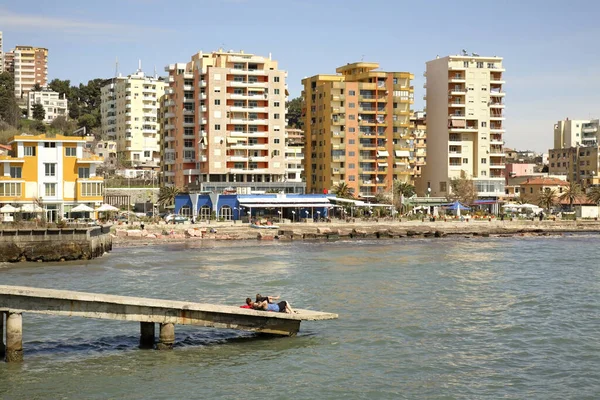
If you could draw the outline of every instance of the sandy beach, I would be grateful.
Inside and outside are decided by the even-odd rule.
[[[438,220],[434,222],[429,220],[395,221],[360,221],[348,222],[337,219],[331,222],[291,223],[277,224],[278,228],[268,229],[256,229],[247,224],[235,224],[231,222],[218,222],[190,224],[144,224],[144,230],[139,223],[130,225],[115,225],[110,229],[113,236],[113,246],[120,247],[143,246],[199,240],[323,240],[346,239],[390,239],[404,237],[441,237],[454,235],[471,236],[511,236],[560,235],[570,233],[600,233],[600,221],[590,220],[567,221],[557,220],[521,220],[509,221],[511,220],[478,220]]]

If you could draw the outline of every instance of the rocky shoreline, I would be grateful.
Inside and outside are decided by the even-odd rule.
[[[600,222],[592,220],[564,221],[533,221],[529,220],[509,221],[490,220],[470,221],[426,221],[381,222],[359,221],[349,223],[342,221],[335,221],[331,223],[295,223],[281,224],[277,229],[255,229],[246,224],[220,223],[185,225],[173,225],[159,224],[145,225],[142,230],[140,225],[113,226],[111,230],[114,247],[146,246],[193,241],[272,240],[288,241],[305,240],[367,239],[416,238],[430,238],[451,236],[480,237],[535,236],[561,235],[568,233],[600,233]]]

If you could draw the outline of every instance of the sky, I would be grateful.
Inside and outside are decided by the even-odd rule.
[[[0,30],[3,34],[5,52],[17,45],[30,45],[49,48],[49,78],[69,79],[73,83],[114,76],[118,59],[120,73],[126,75],[135,72],[140,59],[145,73],[165,75],[164,67],[169,64],[188,61],[197,51],[210,52],[220,48],[273,57],[288,74],[290,99],[301,94],[301,79],[312,75],[334,73],[336,67],[358,61],[378,62],[383,71],[407,71],[414,73],[415,111],[423,108],[425,62],[440,56],[459,54],[462,49],[482,55],[504,57],[506,98],[505,145],[512,148],[547,152],[553,142],[553,124],[562,119],[587,119],[600,117],[600,25],[595,21],[600,13],[600,1],[572,0],[568,2],[551,0],[458,1],[352,0],[29,0],[0,0]]]

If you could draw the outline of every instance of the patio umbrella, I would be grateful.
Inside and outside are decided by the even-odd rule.
[[[109,204],[103,203],[100,207],[96,209],[96,211],[101,212],[105,212],[118,211],[119,209]]]
[[[41,207],[35,204],[26,204],[21,207],[20,211],[24,213],[39,213],[44,212],[44,209]]]
[[[20,211],[18,210],[20,209],[12,206],[13,205],[7,204],[0,208],[0,213],[12,213]]]
[[[75,207],[71,209],[71,212],[93,212],[94,210],[94,209],[84,204],[80,204]]]

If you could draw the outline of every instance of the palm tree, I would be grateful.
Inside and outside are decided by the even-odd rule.
[[[180,190],[177,186],[162,186],[159,191],[158,202],[159,206],[163,208],[170,205],[174,205],[176,195],[179,194]]]
[[[557,196],[556,191],[552,189],[548,188],[547,188],[539,195],[538,200],[538,205],[546,209],[550,212],[550,210],[555,203],[556,205]]]
[[[595,186],[588,192],[587,196],[588,200],[596,204],[600,203],[600,187],[596,186]]]
[[[413,196],[415,193],[415,187],[412,185],[406,182],[394,181],[394,195],[400,198],[401,195],[405,197],[405,198],[409,198]]]
[[[354,198],[354,189],[348,186],[347,182],[341,181],[343,182],[340,182],[332,188],[332,190],[337,197],[342,198],[350,198],[348,199]]]
[[[583,195],[583,191],[581,187],[578,183],[571,181],[568,186],[559,198],[562,200],[569,199],[570,211],[572,211],[573,205],[574,200],[580,196]]]

